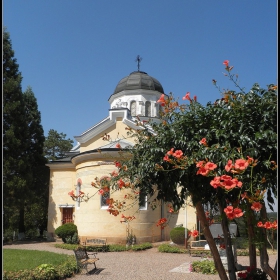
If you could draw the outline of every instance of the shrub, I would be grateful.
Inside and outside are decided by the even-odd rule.
[[[187,251],[188,250],[177,248],[179,247],[168,245],[170,244],[163,244],[159,246],[158,249],[159,252],[170,253],[186,253]]]
[[[35,228],[31,228],[25,231],[25,236],[26,238],[30,238],[39,237],[40,235],[38,234],[38,230]]]
[[[79,238],[77,233],[76,231],[72,237],[70,236],[69,236],[65,238],[66,242],[64,243],[71,244],[79,244]]]
[[[109,249],[109,245],[95,246],[94,245],[92,246],[88,245],[87,247],[87,251],[92,252],[106,252],[110,251]]]
[[[58,277],[57,272],[54,266],[53,266],[49,264],[40,264],[35,270],[36,275],[40,277],[40,279],[54,279]]]
[[[118,252],[131,250],[136,251],[149,249],[153,247],[152,244],[147,242],[147,243],[138,244],[133,246],[128,246],[121,244],[114,244],[106,245],[105,250],[105,252]],[[80,245],[74,244],[68,244],[64,243],[62,244],[57,244],[53,245],[57,248],[60,248],[69,250],[73,250],[77,248]],[[99,247],[91,246],[87,246],[87,251],[92,252],[103,252],[103,248]]]
[[[132,247],[129,248],[133,250],[133,251],[137,251],[149,249],[153,247],[151,243],[146,242],[146,243],[139,244],[135,245]]]
[[[203,260],[201,261],[196,261],[192,263],[192,271],[195,272],[205,274],[217,274],[217,270],[216,269],[213,261],[207,260]]]
[[[212,256],[211,251],[201,250],[193,250],[191,253],[192,256],[197,256],[206,257],[210,257]]]
[[[61,244],[54,244],[54,247],[64,249],[71,250],[78,249],[76,248],[80,245],[76,244],[68,244],[65,243]]]
[[[55,230],[55,234],[60,238],[62,238],[62,241],[65,243],[67,243],[66,239],[72,238],[71,239],[71,241],[75,233],[78,234],[77,226],[75,224],[71,223],[66,223],[62,225]]]
[[[185,228],[183,227],[177,227],[173,228],[170,232],[170,237],[173,243],[174,242],[176,244],[184,244],[185,242]],[[187,237],[188,235],[187,239],[189,239],[189,230],[187,230]]]
[[[9,242],[13,241],[14,237],[14,233],[13,230],[5,230],[5,232],[3,234],[3,243]]]
[[[249,244],[249,242],[248,238],[240,237],[236,237],[238,238],[234,238],[237,250],[238,249],[244,249],[248,248]]]
[[[115,244],[111,244],[113,245],[108,245],[108,250],[111,252],[117,252],[126,251],[129,249],[125,246],[127,245]]]
[[[249,250],[247,249],[237,249],[236,254],[237,252],[237,256],[249,256]],[[256,250],[256,255],[259,256],[260,255],[260,251],[258,250]]]

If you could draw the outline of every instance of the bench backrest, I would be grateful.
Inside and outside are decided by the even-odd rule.
[[[95,245],[106,245],[106,239],[92,238],[86,238],[86,245],[92,244]]]
[[[85,249],[83,248],[77,248],[79,249],[75,249],[73,250],[75,254],[76,260],[88,259],[89,258],[87,253]]]

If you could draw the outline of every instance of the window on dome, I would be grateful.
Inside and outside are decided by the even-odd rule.
[[[149,101],[148,100],[145,104],[145,116],[151,117],[151,102]]]
[[[136,101],[132,101],[130,105],[130,109],[131,113],[132,116],[136,116]]]

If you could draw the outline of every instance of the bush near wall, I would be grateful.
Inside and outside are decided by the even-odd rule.
[[[170,232],[170,239],[171,239],[173,243],[178,244],[185,244],[185,227],[177,227],[173,228]],[[189,231],[187,228],[187,234],[188,238],[186,239],[189,239]]]
[[[73,239],[78,243],[79,239],[74,237],[76,236],[76,237],[78,236],[78,232],[77,227],[75,224],[71,223],[66,223],[60,226],[56,229],[55,230],[55,234],[60,238],[62,238],[62,241],[65,243],[69,242],[67,243],[73,244]]]

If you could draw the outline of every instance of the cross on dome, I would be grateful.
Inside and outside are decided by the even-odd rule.
[[[138,71],[140,70],[140,63],[142,59],[140,56],[141,55],[137,55],[135,62],[136,61],[137,61]]]

